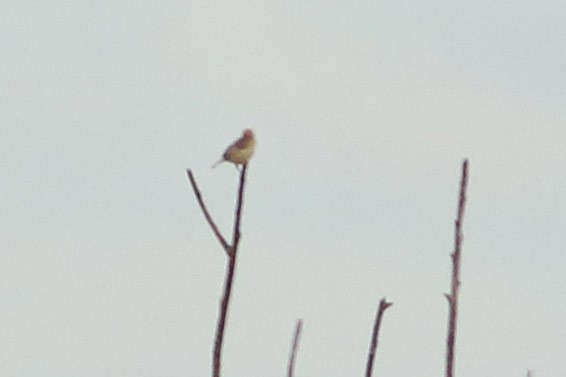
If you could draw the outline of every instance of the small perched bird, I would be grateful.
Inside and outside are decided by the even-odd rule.
[[[255,143],[254,134],[251,129],[246,129],[243,133],[242,137],[229,146],[225,151],[221,159],[211,167],[214,168],[221,163],[225,161],[234,163],[236,166],[240,164],[242,165],[246,164],[252,156],[255,148]]]

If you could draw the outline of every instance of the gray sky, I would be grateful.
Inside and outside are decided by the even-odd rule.
[[[279,2],[151,1],[91,2],[5,1],[0,6],[0,96],[1,152],[0,371],[1,376],[207,376],[210,372],[212,342],[226,259],[200,213],[183,170],[193,168],[210,208],[225,233],[230,227],[238,172],[228,165],[210,171],[209,167],[246,126],[255,128],[259,145],[249,172],[240,257],[225,344],[225,376],[284,376],[295,319],[305,318],[296,376],[362,376],[373,319],[381,296],[395,303],[385,316],[375,375],[395,377],[443,375],[447,310],[443,293],[449,290],[450,258],[461,161],[469,157],[471,175],[466,216],[457,356],[457,376],[523,376],[530,367],[536,376],[559,377],[566,371],[566,230],[566,3],[558,1],[359,1],[302,1]]]

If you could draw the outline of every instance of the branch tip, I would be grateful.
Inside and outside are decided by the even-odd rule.
[[[455,355],[455,346],[458,306],[458,294],[460,285],[459,272],[460,274],[461,248],[463,237],[462,232],[462,228],[465,209],[468,178],[468,160],[466,159],[462,162],[462,167],[458,200],[457,216],[454,225],[454,250],[451,255],[452,263],[452,270],[451,289],[450,294],[445,294],[449,304],[448,331],[446,342],[446,377],[453,377],[454,373]]]
[[[371,377],[377,349],[381,324],[384,313],[393,303],[387,301],[385,297],[380,300],[374,324],[370,343],[370,347],[368,353],[368,357],[366,365],[366,377]]]
[[[291,351],[288,364],[288,377],[293,377],[299,342],[303,324],[303,319],[298,319],[296,323],[295,329]]]

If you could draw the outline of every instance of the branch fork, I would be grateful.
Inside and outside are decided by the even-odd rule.
[[[245,183],[247,168],[245,163],[240,171],[240,175],[233,229],[232,240],[231,245],[227,242],[209,212],[205,204],[191,169],[187,169],[187,175],[202,212],[206,220],[218,241],[226,253],[228,261],[225,278],[224,291],[220,304],[219,313],[213,351],[213,360],[212,377],[220,377],[223,340],[233,282],[235,273],[237,252],[241,236],[240,230],[243,204]]]

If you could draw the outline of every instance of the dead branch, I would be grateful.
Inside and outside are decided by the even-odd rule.
[[[247,164],[244,164],[241,171],[238,192],[238,196],[236,208],[235,212],[235,216],[233,234],[231,252],[230,254],[236,254],[240,239],[240,229],[242,209],[243,208],[244,194],[245,181],[247,168]]]
[[[468,179],[468,160],[465,160],[462,165],[462,173],[461,177],[457,217],[455,221],[454,252],[451,254],[452,266],[452,271],[451,290],[450,294],[444,294],[448,301],[449,311],[448,332],[446,346],[446,377],[453,377],[454,373],[455,349],[455,342],[457,322],[458,298],[460,279],[459,275],[460,267],[461,246],[463,238],[462,229],[466,200],[466,195]]]
[[[390,307],[394,303],[390,302],[387,302],[385,297],[380,300],[373,328],[370,346],[368,356],[366,368],[366,372],[365,377],[371,377],[372,375],[373,367],[378,344],[380,329],[383,315],[386,309]]]
[[[230,247],[221,233],[216,224],[212,218],[204,202],[201,194],[191,169],[187,169],[187,174],[197,200],[206,220],[210,226],[216,237],[228,255],[230,254]]]
[[[242,213],[247,165],[244,164],[240,173],[240,177],[235,215],[232,241],[232,245],[228,244],[216,225],[209,212],[203,200],[191,170],[187,169],[187,173],[197,200],[206,219],[218,240],[228,255],[228,266],[227,264],[224,286],[224,292],[221,300],[213,350],[213,366],[212,377],[220,377],[223,341],[228,310],[235,273],[238,248],[241,234],[240,229]]]
[[[291,352],[288,364],[288,377],[293,377],[294,373],[294,369],[300,338],[301,333],[302,329],[303,321],[299,319],[296,324],[294,336],[292,345]]]

